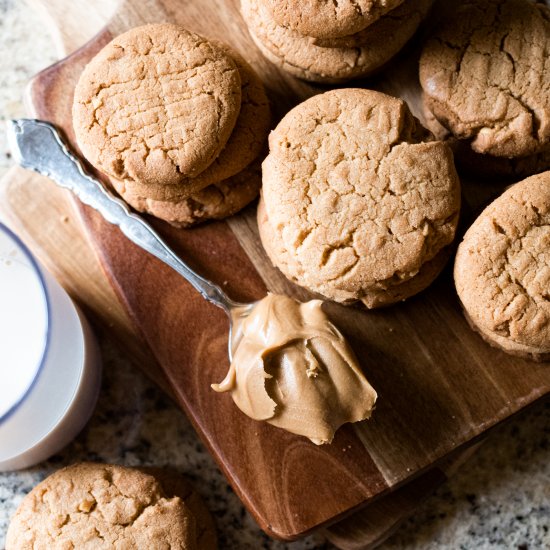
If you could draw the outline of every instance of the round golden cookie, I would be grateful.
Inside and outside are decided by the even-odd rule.
[[[435,117],[424,102],[423,104],[424,116],[427,128],[432,132],[437,139],[446,141],[453,151],[456,165],[459,172],[491,180],[499,179],[508,184],[512,180],[518,180],[550,169],[550,145],[544,150],[536,154],[513,158],[497,157],[491,155],[478,153],[472,150],[469,140],[463,140],[455,138]]]
[[[487,207],[467,231],[456,255],[454,274],[457,292],[470,321],[486,340],[510,353],[527,354],[537,359],[550,358],[550,170],[524,180],[514,185]]]
[[[290,29],[277,25],[263,4],[256,0],[241,0],[241,9],[251,35],[259,48],[268,59],[288,72],[302,79],[318,82],[335,83],[372,74],[397,54],[412,36],[431,6],[432,0],[412,0],[403,4],[365,29],[360,35],[361,44],[356,44],[357,37],[348,37],[342,40],[343,47],[325,47],[317,44],[316,39],[302,35]]]
[[[55,548],[92,548],[109,550],[113,548],[139,549],[146,548],[167,548],[191,550],[206,548],[198,545],[200,541],[206,541],[210,548],[215,548],[215,535],[209,534],[205,535],[205,531],[213,531],[213,523],[205,517],[204,507],[196,507],[197,495],[181,481],[167,489],[165,480],[158,481],[155,476],[137,469],[97,463],[80,463],[59,470],[40,483],[25,497],[11,521],[6,537],[6,550],[47,550]]]
[[[264,147],[270,126],[271,118],[269,102],[262,82],[250,65],[235,51],[220,43],[212,42],[227,53],[235,63],[239,71],[241,86],[242,105],[235,126],[225,146],[210,166],[196,177],[182,180],[183,188],[185,192],[190,187],[202,190],[195,193],[190,197],[187,192],[182,193],[178,191],[182,186],[174,186],[169,193],[164,193],[159,200],[158,195],[149,196],[150,187],[131,180],[126,180],[123,184],[128,193],[138,197],[148,197],[151,203],[156,201],[163,202],[169,201],[185,204],[187,198],[191,198],[207,187],[218,183],[237,175],[256,159]],[[183,226],[195,223],[195,219],[186,217],[189,221],[182,221]],[[236,202],[244,205],[250,202],[251,198],[243,203],[244,196]],[[204,204],[204,198],[208,196],[208,191],[198,203]],[[141,211],[149,211],[139,208],[135,207]],[[162,215],[156,217],[165,219]],[[215,215],[216,218],[225,216]],[[214,200],[219,203],[219,198]]]
[[[369,309],[388,306],[404,300],[420,292],[429,286],[444,268],[451,255],[451,246],[447,246],[437,253],[435,257],[423,264],[417,274],[411,278],[403,280],[398,276],[393,279],[382,281],[364,292],[360,300]],[[299,273],[304,271],[298,262],[294,261],[281,239],[280,233],[273,230],[266,213],[264,202],[261,198],[258,207],[257,218],[260,238],[269,258],[273,258],[272,263],[277,266],[285,273]],[[290,279],[297,284],[301,284],[296,276],[289,275]],[[294,269],[289,269],[288,263],[294,263]],[[282,265],[287,266],[282,269]]]
[[[405,0],[340,0],[336,2],[324,0],[303,0],[299,2],[295,0],[257,0],[267,8],[273,20],[279,25],[293,30],[302,35],[321,38],[332,38],[350,35],[362,30],[372,24],[383,15],[403,2]]]
[[[271,261],[287,276],[306,288],[340,302],[363,300],[369,305],[369,295],[405,283],[418,275],[424,265],[452,242],[457,224],[460,205],[460,189],[450,149],[442,142],[424,142],[426,135],[403,101],[375,91],[357,89],[341,89],[314,96],[291,110],[269,136],[270,152],[263,164],[263,198],[269,223],[286,255],[270,254]],[[264,234],[263,242],[269,254],[275,238],[269,243]]]
[[[234,214],[242,209],[257,197],[261,184],[261,174],[259,162],[254,162],[239,173],[227,179],[204,188],[189,197],[174,201],[160,201],[139,196],[132,193],[125,185],[124,181],[116,180],[112,181],[113,186],[125,201],[137,211],[147,213],[166,221],[176,227],[189,227],[209,220],[226,218]]]
[[[78,144],[86,159],[98,169],[115,178],[129,180],[147,186],[147,196],[163,199],[170,188],[177,187],[180,193],[190,194],[200,189],[192,180],[211,165],[225,145],[234,128],[241,107],[241,80],[235,62],[218,46],[176,25],[154,24],[135,28],[117,37],[104,47],[84,69],[76,86],[73,107],[73,124]]]
[[[457,9],[426,44],[420,59],[420,79],[428,107],[439,121],[457,138],[470,140],[473,151],[500,157],[523,157],[538,153],[550,146],[550,8],[525,0],[467,0],[457,4]]]

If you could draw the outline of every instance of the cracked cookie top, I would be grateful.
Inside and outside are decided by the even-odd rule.
[[[482,333],[505,339],[510,343],[535,349],[539,352],[550,353],[550,171],[526,179],[510,188],[483,211],[466,233],[457,253],[454,273],[457,292],[469,317]]]
[[[241,83],[238,69],[232,59],[218,46],[176,25],[158,24],[135,28],[117,37],[101,50],[85,68],[76,87],[73,108],[73,122],[78,144],[84,155],[95,167],[113,177],[150,185],[153,195],[156,188],[179,185],[183,192],[199,190],[187,179],[197,176],[211,164],[225,145],[235,125],[241,105]],[[164,198],[159,190],[157,198]]]
[[[203,537],[203,510],[199,509],[196,519],[187,502],[193,503],[197,495],[189,488],[181,495],[182,483],[166,491],[154,476],[140,470],[111,465],[91,463],[80,463],[57,471],[35,487],[25,498],[13,518],[7,533],[6,550],[94,547],[98,549],[126,548],[130,549],[153,548],[168,548],[192,550],[199,548],[197,541]],[[211,522],[206,527],[212,530]]]
[[[269,225],[285,248],[285,256],[293,261],[274,262],[287,275],[306,287],[338,301],[360,300],[366,293],[403,283],[418,274],[422,266],[454,239],[460,204],[460,189],[450,149],[442,142],[426,141],[431,136],[412,115],[404,101],[374,91],[359,89],[341,89],[314,96],[293,109],[282,120],[270,136],[270,152],[263,164],[263,197]]]
[[[358,32],[375,22],[378,18],[403,2],[404,0],[305,0],[298,2],[294,0],[254,0],[266,5],[273,19],[280,25],[291,29],[303,35],[320,38],[333,38],[345,36]]]
[[[525,0],[466,0],[459,5],[452,16],[426,44],[420,59],[420,78],[428,106],[438,120],[458,138],[471,140],[471,146],[474,151],[502,157],[518,157],[537,153],[550,145],[550,23],[550,10],[545,6]]]
[[[271,120],[270,105],[262,81],[249,64],[236,52],[225,45],[217,42],[212,42],[227,53],[237,66],[241,82],[241,108],[233,130],[223,149],[210,165],[194,178],[184,178],[179,186],[165,186],[161,189],[151,192],[151,187],[132,180],[113,182],[114,187],[126,189],[134,195],[140,196],[151,201],[170,201],[182,203],[208,187],[234,177],[256,159],[264,148],[269,130]],[[188,189],[199,189],[190,195]]]

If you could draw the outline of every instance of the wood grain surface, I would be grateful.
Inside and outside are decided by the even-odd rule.
[[[176,395],[236,489],[266,531],[283,538],[294,538],[379,496],[426,470],[500,421],[549,392],[549,366],[511,358],[486,346],[467,326],[461,314],[448,270],[429,290],[403,304],[376,313],[332,305],[330,313],[361,357],[366,372],[381,396],[373,421],[341,430],[332,446],[318,448],[299,438],[249,420],[234,407],[229,397],[212,394],[208,383],[222,378],[228,363],[225,354],[227,323],[221,314],[200,300],[175,274],[134,247],[90,211],[81,212],[113,284],[152,349]],[[73,85],[84,63],[113,35],[145,20],[174,20],[210,37],[225,39],[250,59],[266,83],[278,117],[306,96],[321,91],[284,75],[262,58],[246,33],[235,2],[186,2],[164,0],[161,5],[139,3],[140,11],[122,7],[114,23],[75,55],[38,76],[31,89],[31,98],[37,115],[57,123],[71,137],[70,106]],[[176,231],[159,222],[155,225],[181,255],[219,283],[225,283],[229,293],[237,299],[258,298],[268,288],[306,297],[270,266],[258,243],[252,208],[227,223],[217,223],[187,231]],[[414,46],[377,79],[357,84],[391,92],[408,100],[419,115]],[[466,197],[473,211],[499,189],[465,181]]]

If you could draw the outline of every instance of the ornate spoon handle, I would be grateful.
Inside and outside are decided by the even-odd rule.
[[[223,309],[229,314],[230,309],[239,305],[228,298],[221,288],[199,275],[177,256],[146,221],[139,216],[131,212],[125,203],[111,194],[99,181],[87,174],[79,160],[72,154],[54,126],[44,121],[25,119],[8,121],[8,139],[15,161],[25,168],[31,169],[54,180],[61,187],[71,190],[83,203],[95,209],[109,222],[119,227],[125,236],[134,243],[171,267],[182,276],[207,300]]]

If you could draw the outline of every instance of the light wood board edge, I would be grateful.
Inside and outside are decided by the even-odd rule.
[[[61,0],[26,0],[30,8],[38,12],[45,23],[54,41],[57,53],[60,59],[71,53],[89,40],[104,27],[120,6],[122,0],[75,0],[71,1]]]

